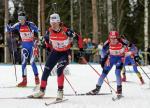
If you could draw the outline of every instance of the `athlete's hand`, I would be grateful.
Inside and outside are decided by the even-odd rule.
[[[131,56],[133,54],[130,52],[126,52],[125,54],[125,58],[127,56]]]
[[[66,35],[69,37],[74,37],[74,31],[70,29],[69,28],[66,32]]]
[[[84,56],[85,54],[84,50],[81,48],[78,52],[77,56],[79,57],[79,58]]]
[[[134,56],[134,60],[137,62],[138,62],[142,59],[138,56]]]

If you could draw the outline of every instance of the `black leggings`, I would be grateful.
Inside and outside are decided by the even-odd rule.
[[[47,81],[48,78],[52,70],[57,63],[58,63],[57,68],[57,75],[58,77],[62,74],[64,69],[68,64],[68,51],[63,52],[59,52],[54,50],[53,49],[47,59],[45,66],[44,71],[42,75],[42,81]]]

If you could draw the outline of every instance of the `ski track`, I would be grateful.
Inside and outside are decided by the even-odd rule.
[[[70,100],[64,102],[48,106],[45,106],[44,102],[50,102],[54,100],[55,99],[0,99],[0,104],[1,108],[35,108],[33,107],[40,108],[93,108],[129,108],[149,108],[150,106],[150,89],[148,89],[150,85],[150,81],[149,80],[145,75],[140,68],[138,68],[142,75],[146,83],[145,85],[140,85],[140,82],[135,73],[133,72],[127,72],[127,81],[129,82],[124,83],[123,81],[123,95],[124,97],[119,100],[113,101],[112,100],[113,95],[88,96],[65,96],[65,98]],[[34,74],[33,74],[31,66],[27,65],[28,84],[29,88],[22,88],[12,87],[14,86],[22,80],[21,75],[21,67],[20,65],[16,65],[17,71],[17,81],[16,83],[15,77],[15,73],[14,66],[12,65],[2,65],[4,64],[0,65],[0,98],[11,97],[24,97],[34,93],[33,90],[32,86],[34,86]],[[70,64],[68,67],[70,74],[71,75],[66,75],[66,76],[74,88],[77,92],[78,93],[84,93],[89,91],[95,88],[95,86],[99,77],[92,68],[88,65]],[[57,81],[56,76],[50,76],[48,80],[48,83],[45,96],[50,96],[55,97],[57,93]],[[115,68],[114,66],[113,68],[108,75],[108,78],[112,87],[116,89],[115,74],[114,72]],[[72,94],[74,93],[69,85],[66,80],[65,83],[64,90],[64,94]],[[107,84],[104,83],[100,92],[103,93],[109,93],[110,89]],[[91,64],[100,74],[102,70],[100,66],[100,65],[95,64]],[[146,73],[150,73],[149,70],[150,66],[143,66],[145,67],[141,67],[145,70]],[[42,73],[41,69],[39,65],[37,65],[38,67],[39,73],[41,78]],[[132,71],[132,68],[133,67],[129,66],[125,69],[129,69]],[[44,69],[44,65],[42,65],[43,67]]]

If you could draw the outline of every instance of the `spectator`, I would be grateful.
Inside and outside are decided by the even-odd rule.
[[[103,45],[103,42],[100,42],[97,49],[98,49],[99,60],[98,58],[99,62],[101,58],[102,49]]]
[[[87,46],[88,40],[89,39],[85,38],[83,40],[83,48],[86,49],[87,49]]]
[[[91,38],[88,38],[87,43],[87,47],[88,49],[92,49],[93,47],[92,41]]]
[[[99,58],[98,55],[98,51],[97,47],[98,47],[97,41],[98,40],[94,39],[92,41],[92,47],[93,45],[92,52],[92,57],[93,55],[92,59],[93,57],[93,62],[98,63]]]
[[[93,45],[91,39],[92,38],[88,38],[87,47],[86,53],[86,57],[87,61],[92,62],[92,53]]]

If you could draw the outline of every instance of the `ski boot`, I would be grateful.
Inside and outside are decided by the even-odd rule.
[[[96,84],[96,88],[85,94],[88,95],[97,95],[99,93],[101,86],[97,85]]]
[[[145,84],[145,83],[140,73],[140,72],[135,73],[137,74],[138,78],[139,78],[142,85]]]
[[[123,81],[121,82],[126,82],[126,75],[124,73],[123,76],[121,80]]]
[[[38,76],[35,76],[35,84],[38,85],[40,84],[40,81]]]
[[[56,101],[64,99],[63,98],[63,89],[58,89],[57,94],[57,96]]]
[[[21,82],[16,86],[19,87],[26,87],[27,85],[27,78],[28,77],[24,76],[22,82]]]
[[[45,94],[45,90],[40,89],[38,92],[28,96],[28,98],[43,98]]]
[[[145,83],[142,77],[140,77],[140,81],[142,85],[145,84]]]
[[[117,95],[122,95],[122,85],[117,85],[117,93],[116,91]]]
[[[123,97],[122,92],[122,85],[117,85],[117,89],[116,96],[112,98],[113,101],[118,100]]]

